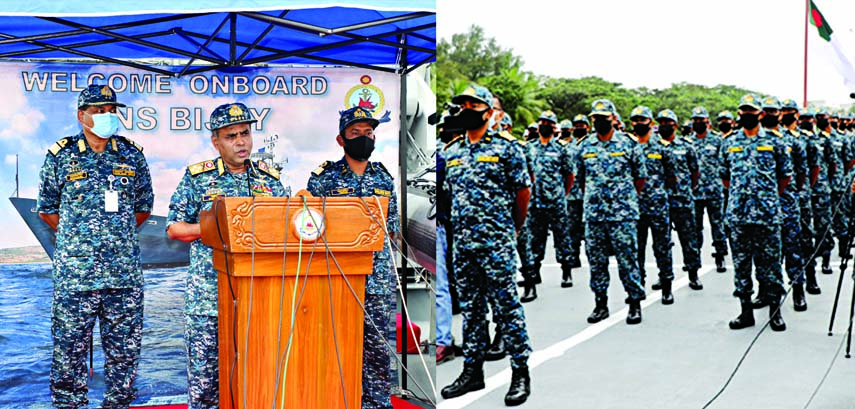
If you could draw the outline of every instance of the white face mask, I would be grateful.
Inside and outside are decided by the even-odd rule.
[[[118,130],[119,123],[117,114],[113,113],[93,114],[89,114],[93,121],[93,125],[90,129],[94,134],[103,139],[107,139],[116,134]]]

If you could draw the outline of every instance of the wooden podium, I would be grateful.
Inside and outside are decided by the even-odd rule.
[[[385,232],[374,220],[385,222],[388,205],[387,198],[339,198],[327,198],[325,203],[303,191],[293,198],[247,197],[216,198],[211,209],[200,213],[202,243],[213,248],[213,264],[218,273],[220,408],[250,409],[280,407],[284,397],[284,408],[330,408],[360,408],[362,391],[363,311],[358,304],[364,302],[365,277],[372,272],[373,252],[383,249]],[[293,337],[285,376],[286,351],[293,326]],[[341,377],[336,354],[337,345],[341,362]],[[349,282],[358,297],[357,301],[345,280]],[[324,235],[331,253],[328,261]]]

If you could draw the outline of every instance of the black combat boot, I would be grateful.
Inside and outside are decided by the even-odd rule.
[[[816,295],[821,294],[821,289],[818,285],[816,278],[815,271],[809,266],[805,273],[806,283],[806,290],[808,294]]]
[[[752,308],[756,309],[760,309],[769,306],[769,301],[767,297],[764,292],[760,291],[758,291],[757,295],[751,303],[752,304]]]
[[[658,278],[657,281],[652,284],[651,289],[654,290],[661,290],[662,286],[661,282]]]
[[[537,298],[536,285],[531,281],[533,283],[529,284],[527,283],[524,288],[524,294],[520,298],[520,302],[527,303],[533,301]]]
[[[455,381],[441,390],[441,394],[444,399],[449,399],[461,396],[469,392],[484,389],[485,387],[483,369],[483,363],[479,362],[470,364],[464,363],[463,371]]]
[[[522,365],[517,368],[512,368],[512,377],[509,389],[504,399],[506,406],[516,406],[525,402],[530,394],[530,379],[528,367],[527,365]]]
[[[530,276],[533,280],[533,284],[539,284],[542,282],[540,273],[541,267],[541,263],[536,263],[535,265],[527,267],[522,267],[520,270],[523,276],[523,280],[518,281],[517,283],[519,287],[524,287],[527,285],[527,281]]]
[[[804,284],[793,284],[793,302],[795,311],[807,311],[807,305],[805,297]]]
[[[726,272],[725,262],[724,257],[724,255],[716,253],[714,255],[715,258],[716,270],[718,273],[722,273]]]
[[[830,261],[830,256],[823,256],[822,259],[822,273],[825,274],[832,274],[833,272],[829,265]]]
[[[661,285],[662,291],[661,300],[662,304],[666,305],[670,305],[674,303],[674,299],[672,291],[672,280],[661,280]]]
[[[572,268],[573,268],[571,264],[562,264],[562,275],[561,288],[568,288],[573,286],[572,273]]]
[[[640,300],[629,300],[628,304],[629,308],[628,314],[625,322],[629,325],[633,325],[641,323],[642,319],[642,310],[640,304]],[[663,292],[665,287],[663,282]]]
[[[505,345],[503,340],[503,336],[501,328],[497,325],[493,340],[487,351],[485,353],[485,361],[495,361],[503,359],[506,355],[506,350]]]
[[[696,268],[693,268],[688,270],[689,283],[689,287],[693,290],[702,290],[703,286],[698,277],[698,272]]]
[[[783,307],[783,297],[779,296],[776,296],[771,299],[769,306],[770,328],[774,331],[778,332],[786,330],[786,325],[782,317],[781,310]]]
[[[742,329],[756,325],[755,322],[753,312],[753,308],[751,302],[750,296],[746,296],[744,299],[740,299],[741,311],[740,315],[733,320],[729,321],[729,327],[734,330]]]
[[[609,317],[608,303],[608,299],[607,295],[603,294],[595,294],[595,299],[596,305],[594,309],[591,314],[587,318],[587,322],[592,324],[603,320]]]
[[[839,238],[839,257],[842,259],[849,259],[851,256],[848,247],[848,238],[844,237]]]

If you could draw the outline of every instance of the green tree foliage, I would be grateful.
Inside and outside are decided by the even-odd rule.
[[[762,98],[765,94],[727,85],[707,86],[677,82],[666,89],[628,88],[619,83],[610,82],[599,77],[565,78],[537,77],[533,73],[522,70],[523,60],[510,49],[502,48],[494,38],[486,37],[482,28],[472,25],[468,33],[454,34],[450,42],[441,39],[437,45],[436,88],[439,113],[447,101],[471,82],[484,85],[501,98],[506,115],[510,115],[514,122],[515,134],[520,134],[526,125],[536,120],[542,110],[552,109],[560,120],[569,119],[578,114],[588,114],[593,101],[602,98],[612,100],[628,127],[630,111],[637,105],[647,105],[655,114],[665,108],[674,110],[681,122],[690,119],[692,109],[697,106],[704,106],[710,114],[712,123],[720,111],[729,110],[735,114],[739,100],[745,93],[753,92]]]

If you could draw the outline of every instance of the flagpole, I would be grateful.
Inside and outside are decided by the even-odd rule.
[[[808,66],[808,29],[810,14],[810,0],[805,0],[806,4],[805,9],[806,10],[805,17],[804,55],[803,84],[803,107],[807,108],[808,101],[807,90]]]

